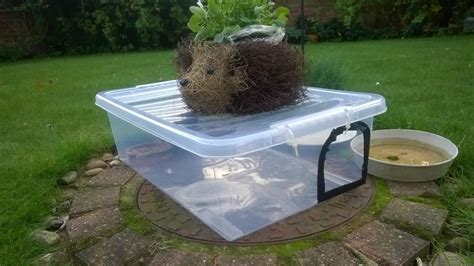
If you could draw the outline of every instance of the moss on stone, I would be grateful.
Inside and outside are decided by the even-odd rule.
[[[186,251],[205,253],[211,255],[238,255],[261,254],[274,254],[280,259],[280,264],[287,265],[292,265],[297,262],[295,258],[296,253],[315,247],[328,242],[337,241],[342,241],[345,236],[354,230],[373,220],[373,216],[366,214],[361,214],[349,222],[330,231],[323,232],[306,238],[285,243],[258,245],[220,245],[192,242],[176,236],[167,236],[162,239],[171,248]]]
[[[437,208],[443,209],[447,209],[447,207],[446,205],[442,203],[442,201],[436,198],[430,198],[414,196],[407,196],[401,198],[403,199],[414,202],[421,203]]]
[[[71,242],[67,249],[74,250],[81,250],[94,245],[104,238],[110,237],[123,230],[126,228],[124,225],[118,227],[102,232],[99,234],[86,238],[77,241],[72,243]]]
[[[136,203],[136,196],[139,189],[145,180],[139,176],[135,176],[126,184],[121,188],[120,196],[119,201],[119,209],[121,213],[127,227],[136,232],[145,235],[150,234],[154,231],[153,226],[141,213]]]
[[[280,260],[287,261],[292,261],[295,253],[302,251],[327,242],[337,240],[340,238],[332,232],[325,232],[315,236],[287,243],[252,245],[219,245],[193,242],[176,237],[171,237],[165,240],[171,247],[179,250],[206,253],[212,255],[238,255],[261,254],[275,254]]]
[[[398,228],[402,230],[427,240],[435,239],[436,237],[433,232],[425,228],[416,225],[398,222],[391,220],[390,219],[389,223],[394,225]]]
[[[386,181],[380,178],[375,178],[375,193],[373,201],[371,205],[365,212],[369,214],[378,216],[383,210],[390,201],[391,201],[392,197],[388,185]]]

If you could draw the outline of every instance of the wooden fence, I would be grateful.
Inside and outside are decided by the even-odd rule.
[[[332,18],[340,16],[339,15],[335,6],[335,0],[304,0],[304,13],[306,17],[314,19],[321,22],[326,22]],[[291,16],[289,22],[289,26],[294,26],[297,20],[301,13],[301,0],[279,0],[275,1],[278,5],[282,5],[290,8],[291,12]]]

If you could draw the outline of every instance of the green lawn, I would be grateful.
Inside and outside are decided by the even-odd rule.
[[[174,55],[172,51],[127,54],[115,54],[30,60],[0,64],[0,265],[25,264],[32,258],[47,251],[29,240],[29,233],[40,225],[60,200],[56,179],[63,173],[79,166],[92,155],[113,145],[106,114],[94,105],[94,95],[101,90],[119,88],[175,78],[172,62]],[[448,177],[441,180],[447,204],[459,225],[452,228],[460,234],[468,234],[474,240],[474,211],[461,210],[457,203],[457,196],[474,196],[474,138],[474,126],[470,122],[474,113],[474,51],[474,36],[341,43],[328,43],[307,46],[308,58],[336,61],[341,65],[346,78],[342,87],[349,90],[380,93],[386,97],[389,109],[387,113],[377,118],[376,128],[412,128],[434,132],[449,138],[460,147],[460,156]]]

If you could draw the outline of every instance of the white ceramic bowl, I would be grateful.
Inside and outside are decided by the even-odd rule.
[[[383,143],[384,139],[389,140],[397,139],[425,144],[439,150],[448,158],[441,162],[428,165],[412,165],[395,163],[369,158],[368,169],[369,174],[382,178],[390,180],[408,182],[420,182],[434,180],[443,176],[447,173],[458,153],[458,148],[449,140],[443,137],[427,132],[403,129],[391,129],[383,130],[373,131],[371,137],[371,145]],[[360,167],[362,167],[363,161],[363,136],[361,135],[352,140],[351,145],[355,162]]]

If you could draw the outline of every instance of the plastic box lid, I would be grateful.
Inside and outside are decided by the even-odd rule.
[[[169,81],[138,86],[132,88],[102,92],[96,95],[96,104],[111,114],[153,135],[190,152],[203,157],[231,157],[245,154],[289,142],[295,139],[324,130],[335,128],[378,115],[387,111],[385,100],[382,96],[374,94],[349,92],[308,87],[308,99],[298,105],[271,112],[244,116],[221,115],[205,116],[191,111],[183,101],[176,80]]]

